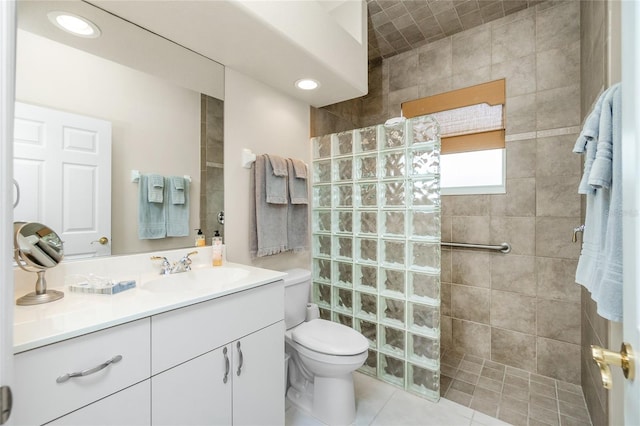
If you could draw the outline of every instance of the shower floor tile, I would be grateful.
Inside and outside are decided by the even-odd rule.
[[[580,386],[531,373],[474,356],[444,351],[441,356],[441,364],[447,368],[441,368],[441,397],[445,398],[511,424],[519,426],[548,425],[558,426],[581,425],[591,425],[590,419],[585,400]],[[468,366],[473,364],[481,366],[479,380],[468,374]]]

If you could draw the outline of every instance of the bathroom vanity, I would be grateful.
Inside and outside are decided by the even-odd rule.
[[[283,273],[240,265],[228,264],[219,268],[203,268],[169,277],[139,276],[137,288],[114,295],[101,295],[68,293],[59,301],[39,306],[16,307],[15,352],[14,424],[155,425],[231,424],[236,425],[284,424],[284,312]]]

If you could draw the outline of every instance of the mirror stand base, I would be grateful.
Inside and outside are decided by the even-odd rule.
[[[38,294],[34,292],[29,293],[21,297],[16,300],[16,304],[19,305],[24,306],[40,304],[51,302],[60,299],[64,297],[64,293],[60,291],[54,290],[46,290],[44,293]]]

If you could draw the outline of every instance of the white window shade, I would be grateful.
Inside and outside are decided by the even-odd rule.
[[[503,129],[503,105],[498,105],[492,106],[485,103],[482,104],[472,105],[439,112],[431,114],[439,123],[441,137],[446,137],[463,135]]]

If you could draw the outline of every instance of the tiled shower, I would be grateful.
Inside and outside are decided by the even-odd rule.
[[[581,200],[576,191],[581,172],[581,158],[571,152],[585,112],[581,110],[581,2],[547,2],[371,65],[369,72],[369,95],[313,111],[312,122],[317,135],[376,124],[399,115],[401,102],[503,78],[507,84],[506,117],[507,194],[451,196],[442,196],[442,240],[494,244],[509,242],[513,251],[508,254],[456,249],[442,251],[442,310],[441,321],[442,345],[448,355],[458,353],[505,365],[512,369],[581,386],[581,288],[573,281],[581,244],[572,242],[572,230],[581,223]]]
[[[353,327],[362,333],[369,341],[369,355],[360,371],[435,401],[439,399],[440,317],[440,216],[439,165],[440,142],[437,123],[429,116],[317,137],[312,140],[313,150],[313,236],[313,301],[319,304],[322,317]]]

